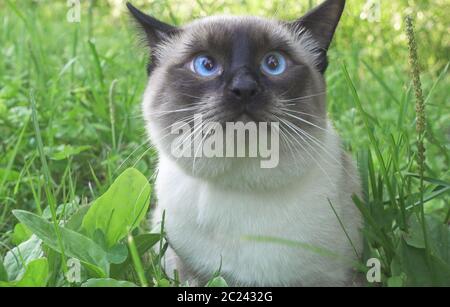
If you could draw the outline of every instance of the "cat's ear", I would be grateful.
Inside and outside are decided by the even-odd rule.
[[[127,2],[127,7],[139,26],[141,27],[144,32],[146,36],[147,43],[150,48],[154,48],[158,43],[172,35],[177,32],[178,28],[160,21],[146,14],[134,7],[131,3]]]
[[[313,39],[318,43],[319,51],[318,68],[323,73],[327,66],[327,62],[326,53],[332,40],[335,31],[345,6],[345,0],[327,0],[313,9],[297,20],[290,24],[297,30],[300,29],[306,29],[311,34]]]

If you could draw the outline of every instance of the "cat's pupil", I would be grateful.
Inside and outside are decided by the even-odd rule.
[[[210,58],[206,57],[205,59],[204,57],[202,64],[204,68],[210,71],[211,70],[214,68],[214,61]]]
[[[266,58],[266,63],[268,68],[274,70],[278,67],[279,63],[278,58],[273,55],[271,55]]]

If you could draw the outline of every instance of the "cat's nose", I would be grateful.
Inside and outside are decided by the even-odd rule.
[[[260,90],[259,84],[256,79],[251,73],[247,72],[238,72],[231,81],[229,86],[229,90],[234,97],[240,100],[247,101],[257,95]]]

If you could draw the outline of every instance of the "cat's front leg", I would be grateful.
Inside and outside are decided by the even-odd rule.
[[[167,276],[172,279],[176,279],[175,273],[181,285],[187,285],[196,287],[197,286],[203,286],[206,282],[201,280],[196,275],[181,259],[176,253],[173,248],[169,245],[162,260],[163,264],[163,268]]]
[[[168,246],[161,260],[162,268],[168,277],[173,280],[178,279],[181,285],[198,286],[205,285],[206,281],[201,280],[185,263],[177,254],[166,238],[163,239],[163,246],[167,241]],[[157,233],[161,232],[161,222],[163,219],[163,214],[164,210],[161,209],[161,207],[154,204],[154,211],[151,220],[152,227],[153,231],[151,232]],[[159,253],[161,252],[158,247],[155,247],[155,252]]]

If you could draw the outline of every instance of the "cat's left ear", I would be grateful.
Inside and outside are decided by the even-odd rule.
[[[127,2],[127,7],[134,18],[145,33],[147,42],[150,48],[153,48],[159,43],[163,40],[166,39],[172,35],[177,32],[178,28],[160,21],[146,14],[134,7],[131,3]]]
[[[290,24],[294,29],[298,30],[302,28],[308,30],[312,37],[318,44],[319,49],[318,68],[321,73],[325,71],[328,64],[326,54],[341,16],[345,5],[345,0],[327,0],[310,11],[305,15]]]

